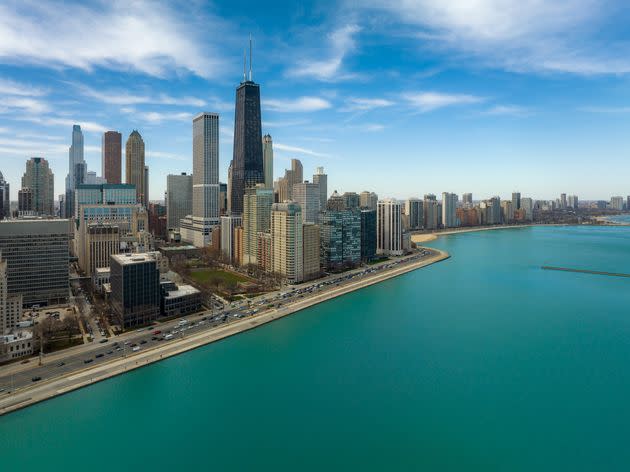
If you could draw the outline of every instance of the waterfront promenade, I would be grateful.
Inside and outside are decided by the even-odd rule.
[[[388,262],[392,267],[328,287],[321,291],[298,299],[279,308],[274,308],[263,311],[255,316],[239,320],[211,329],[201,331],[176,340],[160,343],[126,357],[112,359],[90,367],[77,369],[41,381],[16,390],[9,395],[3,393],[0,397],[0,415],[19,409],[127,372],[167,358],[266,324],[320,303],[438,262],[450,257],[448,253],[430,248],[430,254],[426,257],[405,258]],[[23,371],[29,366],[22,366]],[[61,359],[61,352],[57,358]]]

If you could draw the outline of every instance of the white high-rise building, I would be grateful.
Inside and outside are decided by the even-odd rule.
[[[532,198],[526,197],[522,198],[521,199],[520,204],[521,208],[525,213],[525,219],[528,220],[532,220],[533,218],[533,209],[534,207]]]
[[[184,218],[180,224],[181,239],[198,247],[204,247],[211,242],[212,227],[219,225],[220,209],[219,195],[220,191],[218,171],[219,165],[219,114],[203,112],[193,118],[193,209],[191,217]]]
[[[271,235],[272,249],[271,253],[272,261],[272,272],[281,276],[291,284],[302,282],[304,278],[303,257],[303,226],[300,206],[293,202],[287,202],[285,203],[277,203],[272,206],[271,219]]]
[[[22,294],[9,294],[8,291],[7,266],[7,262],[2,259],[2,254],[0,251],[0,337],[4,334],[9,334],[17,325],[20,320],[22,312]]]
[[[274,202],[273,190],[265,187],[265,184],[257,184],[256,187],[252,187],[245,189],[243,205],[242,225],[243,229],[243,246],[242,265],[257,264],[258,240],[258,232],[269,232],[271,221],[271,209]]]
[[[393,199],[386,199],[378,202],[377,211],[377,254],[392,256],[403,254],[402,221],[401,222],[402,210],[402,204]]]
[[[375,192],[363,191],[360,195],[360,207],[364,209],[377,210],[378,200],[378,196]]]
[[[457,194],[445,192],[442,195],[442,223],[444,228],[450,228],[458,226],[456,212],[458,198]]]
[[[87,175],[87,165],[84,159],[84,137],[80,125],[73,125],[72,138],[72,143],[69,149],[69,171],[66,180],[66,193],[64,215],[68,217],[74,213],[74,190],[76,186],[85,182]]]
[[[610,208],[614,210],[622,211],[624,207],[624,198],[621,196],[612,196],[611,199],[610,204]]]
[[[273,189],[273,146],[272,139],[271,135],[268,134],[263,137],[263,160],[264,178],[264,182],[265,188],[269,189]]]

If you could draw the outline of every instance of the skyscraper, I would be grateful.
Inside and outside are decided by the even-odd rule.
[[[149,177],[149,167],[145,165],[144,170],[144,180],[145,200],[145,205],[147,208],[150,200]]]
[[[74,190],[77,185],[84,183],[87,172],[87,166],[84,160],[84,140],[80,125],[73,125],[72,138],[72,143],[69,149],[69,170],[66,181],[65,216],[70,218],[74,211]]]
[[[271,189],[273,188],[273,148],[272,137],[268,134],[263,137],[263,151],[264,173],[264,183],[266,188]]]
[[[458,226],[457,221],[456,215],[457,199],[458,199],[457,194],[446,192],[444,192],[442,196],[442,223],[445,228],[450,228]]]
[[[413,230],[417,229],[421,229],[423,226],[423,201],[418,198],[409,198],[405,203],[405,214],[407,215],[408,219],[409,228]]]
[[[513,192],[512,195],[512,202],[513,210],[520,210],[521,208],[521,193],[519,192]]]
[[[321,210],[320,205],[320,188],[318,184],[307,182],[298,183],[293,186],[293,200],[301,206],[303,222],[318,224],[319,220],[319,215]]]
[[[370,209],[376,211],[378,202],[378,196],[375,192],[363,191],[360,195],[360,204],[361,208]]]
[[[403,255],[402,238],[401,204],[393,199],[386,199],[378,202],[377,215],[377,253],[384,255]]]
[[[54,176],[46,159],[39,157],[33,157],[28,160],[26,164],[26,170],[22,178],[22,188],[28,188],[33,192],[32,197],[32,210],[35,214],[45,216],[54,216]]]
[[[210,243],[212,227],[220,224],[219,183],[218,171],[219,165],[219,114],[203,112],[193,118],[193,200],[192,219],[187,218],[181,221],[180,225],[182,239],[199,247],[203,247]]]
[[[116,131],[108,131],[103,134],[102,141],[102,175],[107,183],[117,184],[121,184],[121,162],[122,134]]]
[[[270,230],[271,218],[271,210],[273,203],[273,190],[266,188],[264,184],[259,184],[255,187],[251,187],[246,189],[244,197],[244,208],[242,217],[243,237],[243,250],[242,265],[257,264],[257,259],[258,243],[257,236],[259,232],[267,232]]]
[[[472,207],[473,201],[472,193],[464,193],[462,196],[462,202],[465,207]]]
[[[4,178],[2,172],[0,172],[0,220],[10,217],[10,186],[8,182]]]
[[[265,182],[263,158],[260,98],[260,86],[252,81],[251,54],[251,40],[250,42],[250,63],[249,78],[247,78],[244,69],[243,80],[236,90],[233,157],[232,164],[231,207],[232,214],[243,214],[243,198],[246,188],[255,186],[256,184]]]
[[[435,195],[431,194],[425,194],[423,203],[424,219],[424,229],[437,229],[438,225],[439,218],[438,203]]]
[[[126,143],[126,171],[125,180],[127,184],[135,185],[136,188],[137,202],[146,206],[147,202],[145,184],[145,144],[140,134],[137,130],[133,130]]]
[[[276,203],[272,205],[271,220],[272,260],[272,272],[285,278],[290,283],[298,283],[303,281],[303,226],[300,206],[292,202],[285,203]]]
[[[320,193],[320,207],[322,210],[326,207],[327,199],[328,199],[327,194],[327,174],[324,173],[324,167],[317,167],[314,175],[313,176],[313,183],[319,185]]]
[[[567,200],[566,193],[562,193],[560,197],[560,205],[561,209],[566,209],[567,207]]]
[[[184,173],[177,175],[168,174],[167,179],[166,204],[167,210],[167,225],[168,229],[180,229],[180,220],[192,214],[193,177]]]

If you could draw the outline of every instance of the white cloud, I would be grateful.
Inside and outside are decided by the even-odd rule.
[[[387,107],[391,106],[395,104],[395,102],[386,99],[378,98],[350,98],[346,100],[346,105],[339,110],[345,112],[364,111],[368,111],[373,109]]]
[[[0,113],[27,113],[38,114],[48,112],[50,108],[46,102],[42,100],[23,96],[5,96],[0,98]]]
[[[5,154],[10,155],[24,159],[28,157],[39,156],[47,158],[56,158],[67,153],[68,146],[64,144],[53,143],[49,142],[39,142],[33,139],[23,140],[25,139],[4,138],[0,137],[0,154]]]
[[[483,102],[485,98],[473,95],[457,94],[449,94],[434,92],[422,92],[418,93],[412,93],[404,95],[404,98],[409,101],[412,106],[416,108],[421,112],[429,112],[441,108],[450,106],[475,104]]]
[[[29,96],[41,96],[47,94],[44,90],[25,84],[2,78],[0,78],[0,95],[6,95]]]
[[[143,104],[166,105],[183,106],[202,107],[206,105],[207,101],[193,97],[175,97],[165,94],[160,94],[155,96],[140,94],[131,94],[125,91],[116,91],[112,90],[106,91],[100,91],[84,85],[80,84],[77,87],[83,96],[108,104],[117,105],[134,105]]]
[[[83,131],[99,133],[105,132],[110,128],[98,123],[89,121],[85,121],[56,117],[43,117],[35,115],[27,115],[14,118],[23,121],[27,121],[39,124],[45,126],[57,126],[70,127],[76,124],[80,125]]]
[[[355,75],[343,72],[343,63],[344,59],[349,53],[355,49],[355,42],[354,37],[360,30],[360,26],[353,24],[347,24],[337,29],[328,35],[327,56],[325,59],[321,59],[299,60],[288,72],[288,76],[299,77],[305,77],[312,78],[323,81],[333,81],[349,79],[355,77]]]
[[[133,107],[123,107],[119,110],[123,113],[131,115],[137,120],[150,123],[151,124],[158,124],[167,121],[191,121],[194,115],[192,113],[184,112],[164,112],[143,110],[139,110]]]
[[[529,108],[524,107],[515,105],[496,105],[482,112],[483,115],[498,116],[505,116],[524,117],[533,114],[533,111]]]
[[[622,39],[615,39],[614,33],[604,43],[595,33],[606,30],[607,22],[614,21],[615,5],[606,0],[478,0],[456,1],[432,0],[402,0],[395,2],[380,0],[366,0],[361,7],[388,13],[408,27],[412,28],[411,36],[419,40],[421,44],[456,50],[472,56],[483,65],[500,66],[513,71],[540,71],[585,74],[630,73],[630,44]]]
[[[92,71],[96,66],[122,70],[133,70],[156,76],[164,76],[175,71],[188,71],[206,78],[221,70],[222,61],[216,49],[208,44],[206,31],[212,30],[215,35],[225,34],[225,27],[215,18],[209,18],[199,13],[194,7],[183,9],[161,2],[153,2],[145,0],[100,2],[90,5],[79,2],[38,2],[15,0],[5,0],[0,8],[0,61],[20,65],[25,63],[56,67],[69,67]]]
[[[318,111],[330,108],[332,106],[330,102],[324,99],[317,97],[312,97],[304,96],[306,97],[301,97],[291,100],[263,100],[263,106],[269,110],[279,112],[311,112]]]
[[[274,142],[273,145],[274,150],[276,150],[306,155],[314,157],[321,157],[325,158],[330,156],[327,154],[321,153],[308,149],[300,147],[281,144],[281,143]]]
[[[626,106],[616,107],[606,107],[590,106],[585,107],[580,107],[579,110],[582,111],[592,113],[618,114],[630,113],[630,107]]]
[[[181,156],[182,155],[172,153],[157,151],[146,151],[146,157],[149,158],[164,159],[171,160],[184,161],[187,159]]]

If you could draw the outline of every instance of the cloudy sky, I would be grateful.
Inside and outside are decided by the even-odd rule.
[[[302,160],[307,176],[320,164],[329,174],[330,190],[349,191],[375,190],[381,196],[405,197],[445,191],[474,193],[476,199],[498,194],[506,198],[513,189],[538,198],[551,198],[562,192],[578,194],[583,200],[630,194],[630,6],[622,0],[376,0],[325,2],[230,2],[68,1],[3,0],[0,4],[0,170],[10,182],[15,199],[27,157],[42,156],[49,160],[55,173],[56,195],[63,192],[72,125],[77,122],[84,130],[88,168],[100,172],[101,133],[109,128],[121,131],[124,139],[137,128],[145,139],[152,199],[162,199],[167,173],[191,172],[191,118],[201,110],[221,113],[221,177],[224,182],[232,151],[234,92],[242,77],[242,57],[250,32],[254,39],[254,80],[261,84],[263,132],[273,135],[277,178],[293,156]]]

